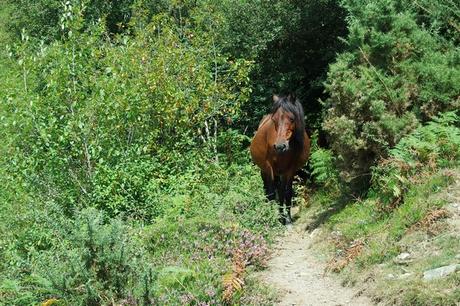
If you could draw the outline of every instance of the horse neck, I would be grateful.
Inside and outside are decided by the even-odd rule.
[[[304,138],[303,131],[299,130],[296,130],[292,136],[290,140],[290,144],[294,150],[295,149],[302,150],[304,146]]]
[[[270,121],[271,115],[265,115],[260,122],[258,128],[259,129],[263,126],[269,121]]]

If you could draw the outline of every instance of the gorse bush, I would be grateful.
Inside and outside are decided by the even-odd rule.
[[[42,276],[50,286],[50,293],[64,299],[70,303],[77,302],[88,305],[95,305],[106,304],[115,299],[121,302],[132,299],[131,303],[142,302],[148,303],[153,301],[149,293],[153,291],[154,282],[151,276],[153,267],[148,264],[145,252],[133,232],[128,234],[128,228],[119,221],[114,220],[108,225],[102,224],[102,215],[93,210],[81,212],[76,221],[73,229],[70,234],[73,238],[68,237],[73,243],[65,250],[47,250],[54,252],[40,258],[40,264],[43,264],[42,271],[38,270],[31,273]],[[52,265],[52,261],[60,263],[49,269],[48,265]],[[147,284],[143,283],[147,279]]]
[[[457,47],[460,42],[460,31],[458,31],[458,25],[459,27],[458,18],[459,10],[458,5],[456,6],[454,1],[450,0],[430,1],[432,0],[422,0],[415,3],[403,3],[407,6],[411,7],[416,13],[417,24],[422,24],[445,39],[452,40]]]
[[[419,122],[425,122],[441,111],[458,109],[460,100],[458,98],[460,79],[460,54],[455,45],[455,41],[445,39],[435,33],[433,27],[425,28],[416,17],[417,7],[413,4],[404,5],[398,1],[388,1],[380,2],[368,1],[364,4],[351,1],[344,1],[345,6],[351,14],[348,19],[350,31],[347,40],[347,51],[339,55],[336,62],[330,66],[326,88],[330,95],[326,102],[327,112],[323,127],[329,134],[333,150],[337,154],[342,177],[359,189],[365,187],[370,177],[370,168],[380,158],[388,156],[388,149],[393,147],[406,135],[416,128]],[[438,21],[433,21],[432,26],[439,25]],[[455,6],[451,2],[450,8],[455,11]]]
[[[0,279],[0,295],[6,304],[25,305],[33,304],[53,298],[77,305],[95,305],[106,304],[112,301],[125,301],[131,299],[134,304],[153,301],[153,296],[154,280],[151,276],[153,269],[146,257],[147,253],[138,236],[139,232],[115,219],[104,225],[104,217],[102,213],[93,209],[77,212],[73,221],[63,216],[60,208],[51,203],[44,203],[31,212],[24,212],[15,219],[10,217],[11,222],[17,221],[9,229],[15,237],[4,237],[2,242],[14,242],[14,248],[3,249],[5,259],[9,266]],[[21,228],[19,221],[28,221],[29,228],[25,229]],[[146,276],[148,281],[147,288],[145,282]]]

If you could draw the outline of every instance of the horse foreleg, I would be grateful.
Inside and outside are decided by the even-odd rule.
[[[261,174],[263,182],[264,188],[265,193],[268,201],[276,200],[275,199],[276,196],[275,191],[275,183],[271,173],[267,174],[267,173],[262,171]]]
[[[282,224],[284,224],[288,223],[286,212],[284,208],[284,205],[286,193],[286,181],[284,177],[280,177],[280,178],[277,185],[278,198],[279,202],[280,220]]]
[[[286,222],[287,224],[292,223],[291,210],[293,193],[293,189],[292,185],[293,181],[292,178],[289,178],[286,183],[286,188],[285,199],[287,215],[286,216]]]

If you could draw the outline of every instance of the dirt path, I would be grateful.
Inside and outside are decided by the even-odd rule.
[[[313,252],[310,248],[311,239],[309,233],[298,227],[286,230],[284,236],[279,239],[272,258],[269,262],[268,269],[260,273],[262,280],[271,286],[280,291],[280,299],[277,305],[289,306],[293,305],[312,306],[324,305],[339,306],[351,305],[356,306],[366,306],[373,305],[368,298],[361,296],[356,296],[356,289],[350,288],[342,287],[339,280],[330,276],[324,275],[324,265],[312,254]]]

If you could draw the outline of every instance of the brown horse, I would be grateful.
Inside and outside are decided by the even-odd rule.
[[[257,131],[251,143],[250,150],[253,161],[260,168],[266,195],[269,200],[274,200],[277,193],[280,207],[281,221],[284,225],[292,222],[290,210],[291,206],[293,193],[292,184],[294,175],[306,162],[309,156],[310,148],[310,140],[305,130],[304,115],[303,109],[299,101],[291,95],[285,96],[281,96],[273,95],[273,105],[271,114],[264,116],[260,123]],[[284,204],[286,204],[287,214],[284,210]]]

